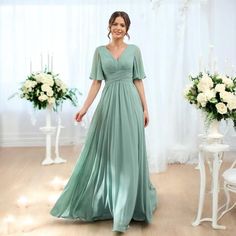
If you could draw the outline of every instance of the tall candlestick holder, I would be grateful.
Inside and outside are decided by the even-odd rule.
[[[45,157],[41,164],[46,165],[64,163],[66,162],[66,160],[60,157],[59,150],[59,140],[61,129],[64,128],[61,124],[61,119],[59,115],[58,114],[58,119],[57,126],[52,126],[51,122],[51,118],[53,110],[53,105],[55,101],[55,97],[53,102],[49,102],[48,100],[47,106],[45,110],[46,122],[45,126],[39,128],[45,135],[46,146],[46,150]],[[48,52],[47,57],[47,65],[44,66],[44,57],[42,52],[40,55],[40,61],[41,73],[44,77],[45,74],[51,75],[54,79],[53,70],[53,54],[50,55]],[[56,132],[55,143],[55,159],[52,158],[52,137]],[[30,58],[30,72],[32,75],[32,61]]]

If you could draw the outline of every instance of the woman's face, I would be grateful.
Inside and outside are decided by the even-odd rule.
[[[119,16],[120,17],[116,17],[115,21],[113,23],[110,27],[110,29],[112,36],[113,39],[117,39],[124,38],[124,37],[126,33],[126,27],[125,22],[123,18]]]

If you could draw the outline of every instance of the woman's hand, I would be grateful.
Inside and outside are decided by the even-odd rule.
[[[144,127],[147,127],[149,123],[149,116],[148,111],[145,110],[144,113]]]
[[[76,114],[75,119],[77,122],[83,121],[82,120],[83,116],[85,115],[87,111],[85,111],[87,110],[83,108]]]

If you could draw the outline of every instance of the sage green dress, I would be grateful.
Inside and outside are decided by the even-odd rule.
[[[90,221],[113,219],[113,231],[125,232],[131,220],[150,222],[157,203],[157,198],[155,189],[152,185],[149,178],[145,140],[144,121],[142,106],[138,92],[133,82],[136,79],[144,79],[145,77],[141,55],[139,48],[134,45],[128,45],[121,55],[119,59],[115,59],[110,52],[104,45],[97,48],[94,55],[90,79],[95,80],[105,80],[105,85],[98,105],[94,113],[84,146],[70,178],[64,190],[51,211],[52,216]]]

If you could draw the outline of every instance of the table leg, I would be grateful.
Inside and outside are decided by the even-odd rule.
[[[212,194],[212,227],[215,229],[225,229],[225,226],[220,225],[219,226],[217,222],[218,218],[218,202],[219,184],[219,170],[222,162],[219,156],[219,153],[215,153],[213,154],[214,156],[212,174],[213,187]]]
[[[201,150],[199,153],[199,161],[200,179],[200,187],[199,200],[197,216],[195,220],[192,224],[194,226],[195,226],[199,225],[201,221],[203,208],[204,204],[205,194],[206,180],[205,165],[204,160],[203,153]]]

